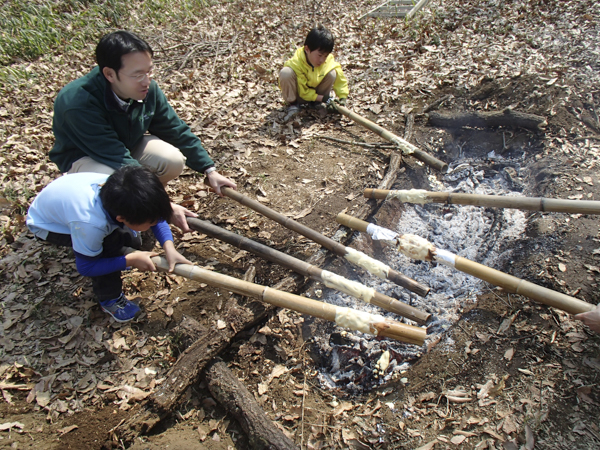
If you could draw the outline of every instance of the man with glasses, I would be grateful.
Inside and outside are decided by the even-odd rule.
[[[181,174],[185,165],[207,176],[210,185],[221,196],[221,186],[237,187],[234,182],[218,173],[213,162],[197,137],[177,115],[152,77],[153,72],[152,49],[148,43],[133,33],[126,31],[117,31],[103,36],[96,48],[96,60],[98,64],[90,73],[70,83],[59,92],[54,105],[53,128],[55,143],[49,154],[50,159],[57,164],[61,171],[70,173],[87,172],[110,174],[123,165],[131,164],[148,166],[154,170],[164,185]],[[181,206],[173,205],[174,213],[170,221],[184,231],[189,231],[185,216],[195,215]]]

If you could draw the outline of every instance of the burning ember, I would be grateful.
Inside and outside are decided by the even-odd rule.
[[[378,224],[401,234],[413,234],[429,240],[433,245],[487,266],[500,269],[511,259],[511,242],[521,238],[526,226],[526,212],[514,209],[496,209],[471,206],[429,204],[423,205],[404,204],[404,211],[400,212],[401,202],[389,204],[398,209],[399,222]],[[443,332],[458,320],[464,307],[475,302],[477,297],[488,285],[479,279],[443,265],[411,260],[391,246],[386,246],[385,255],[374,255],[393,268],[431,288],[429,295],[423,298],[390,282],[365,273],[359,281],[381,292],[432,314],[432,319],[428,325],[428,343],[440,340],[440,345],[453,346],[451,339],[444,339]],[[324,333],[314,339],[317,348],[327,363],[321,370],[319,377],[322,387],[361,390],[395,379],[402,379],[403,374],[425,349],[417,346],[378,338],[360,333],[343,331],[331,335]],[[485,162],[463,162],[446,175],[430,176],[431,190],[481,194],[508,195],[523,195],[512,190],[512,182],[506,171],[491,170]],[[392,314],[343,294],[331,291],[323,298],[326,302],[399,319]],[[362,248],[371,247],[372,240],[365,234],[358,234],[352,246]],[[518,171],[518,160],[509,162]]]

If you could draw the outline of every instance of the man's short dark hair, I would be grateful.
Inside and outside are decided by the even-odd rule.
[[[96,48],[96,60],[102,72],[104,67],[108,67],[112,69],[116,72],[118,79],[118,73],[122,65],[122,56],[134,52],[146,52],[153,56],[153,50],[147,42],[132,32],[122,30],[107,34],[101,38]]]
[[[334,46],[334,38],[331,32],[322,26],[320,25],[311,30],[308,34],[305,40],[304,44],[308,47],[311,52],[317,50],[328,53],[332,53]]]
[[[104,209],[114,218],[120,216],[131,224],[138,225],[163,219],[168,221],[173,213],[169,197],[158,177],[151,169],[141,166],[126,165],[120,168],[108,177],[99,194]]]

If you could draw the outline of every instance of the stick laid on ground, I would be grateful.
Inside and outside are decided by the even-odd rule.
[[[410,155],[434,168],[442,173],[446,173],[448,169],[448,165],[418,148],[412,144],[371,121],[357,114],[336,102],[333,102],[335,108],[339,112],[359,124],[374,132],[383,138],[397,145],[404,155]]]
[[[600,201],[555,199],[545,198],[520,197],[442,192],[434,192],[416,189],[404,190],[364,189],[364,197],[368,198],[389,200],[396,199],[403,203],[415,203],[420,204],[437,203],[467,205],[528,210],[534,211],[591,214],[600,214]]]
[[[382,263],[357,250],[345,246],[291,219],[244,195],[233,189],[224,186],[221,190],[223,194],[245,206],[254,210],[277,222],[283,226],[302,235],[326,248],[339,256],[343,257],[352,263],[359,266],[373,274],[383,279],[387,279],[421,296],[425,296],[429,293],[429,288],[394,270]]]
[[[259,243],[219,227],[207,221],[188,217],[187,221],[189,226],[194,230],[225,242],[252,253],[275,263],[291,269],[300,274],[322,282],[328,287],[345,293],[361,300],[412,320],[420,324],[426,324],[432,315],[376,291],[360,283],[345,278],[329,271],[320,268]]]
[[[387,241],[395,241],[399,251],[410,258],[420,260],[437,262],[446,265],[500,287],[509,292],[525,296],[544,304],[563,310],[571,314],[575,314],[589,311],[595,308],[594,305],[578,299],[515,277],[459,256],[445,250],[439,249],[425,239],[418,236],[408,234],[400,235],[391,230],[369,223],[345,214],[339,214],[336,219],[340,223],[356,230],[369,233],[373,238]]]
[[[385,318],[381,316],[344,307],[340,307],[242,280],[187,264],[179,264],[175,266],[174,273],[183,277],[205,283],[218,288],[223,288],[238,294],[260,299],[267,303],[334,322],[340,327],[363,332],[363,333],[391,338],[404,342],[423,346],[426,335],[426,329],[405,324]],[[164,257],[153,257],[152,260],[156,267],[164,271],[168,271],[168,263]]]

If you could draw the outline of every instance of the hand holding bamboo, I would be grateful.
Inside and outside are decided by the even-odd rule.
[[[291,269],[300,274],[322,282],[328,287],[343,292],[356,298],[412,320],[420,324],[426,324],[432,315],[378,292],[374,289],[327,271],[247,238],[219,227],[207,221],[188,217],[187,221],[190,228],[194,230],[220,240],[257,255],[270,261]]]
[[[600,214],[600,201],[556,199],[474,194],[443,192],[435,192],[414,189],[408,190],[398,190],[364,189],[364,197],[369,198],[390,200],[396,199],[403,203],[414,203],[418,204],[435,203],[468,205],[548,212],[576,213],[583,214]]]
[[[377,336],[389,337],[404,342],[422,346],[426,337],[426,329],[408,325],[395,321],[387,319],[382,316],[359,311],[344,307],[340,307],[256,284],[187,264],[176,264],[174,273],[183,277],[205,283],[218,288],[223,288],[238,294],[260,299],[267,303],[334,322],[341,327]],[[169,267],[165,257],[153,257],[152,260],[156,267],[163,271],[168,271]]]
[[[402,235],[381,227],[344,214],[339,214],[336,219],[340,223],[357,230],[359,226],[372,236],[383,234],[387,236],[386,240],[390,241],[389,236],[394,234],[398,250],[410,258],[427,261],[434,261],[449,266],[500,287],[509,292],[525,296],[544,304],[563,310],[571,314],[575,314],[589,311],[594,308],[594,305],[578,299],[515,277],[459,256],[445,250],[437,248],[425,239],[418,236],[407,234]]]

